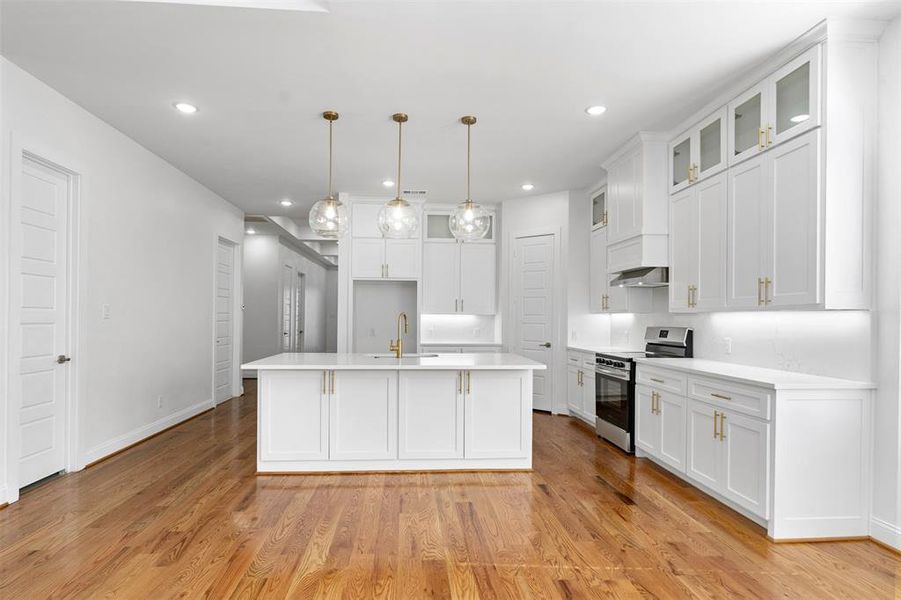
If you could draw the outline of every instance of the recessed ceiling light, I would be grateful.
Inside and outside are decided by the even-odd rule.
[[[193,114],[197,112],[198,108],[194,105],[184,102],[178,102],[173,105],[177,110],[185,114]]]
[[[246,230],[246,234],[251,235],[253,235],[257,232],[252,228],[247,228]]]
[[[521,185],[521,189],[525,191],[531,191],[534,187],[534,185],[530,183],[525,183]]]
[[[396,183],[392,180],[387,180],[387,179],[383,181],[382,184],[385,187],[393,187],[395,184]]]
[[[292,201],[288,199],[282,199],[280,202],[281,206],[285,207],[289,207],[293,205]]]
[[[790,118],[790,121],[794,123],[800,123],[805,121],[809,119],[811,115],[807,114],[799,114]]]
[[[606,106],[596,105],[594,106],[590,106],[585,109],[585,112],[589,115],[594,116],[598,116],[606,112]]]

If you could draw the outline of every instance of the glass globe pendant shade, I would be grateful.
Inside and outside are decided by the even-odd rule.
[[[449,228],[455,238],[462,241],[474,241],[484,238],[490,228],[491,218],[488,212],[481,206],[468,199],[457,206],[449,218]]]
[[[345,233],[348,227],[348,216],[346,207],[332,195],[316,202],[311,209],[309,213],[309,225],[314,232],[323,237],[330,238],[339,238]]]
[[[396,239],[411,238],[417,234],[419,226],[419,218],[416,208],[402,198],[395,198],[382,206],[378,215],[378,226],[384,238]]]

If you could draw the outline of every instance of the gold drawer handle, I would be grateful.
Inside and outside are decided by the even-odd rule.
[[[717,398],[725,400],[731,400],[731,397],[715,393],[710,393],[711,396]]]
[[[653,378],[648,378],[652,381],[658,383],[663,384],[666,382],[663,380],[658,379],[651,377]]]

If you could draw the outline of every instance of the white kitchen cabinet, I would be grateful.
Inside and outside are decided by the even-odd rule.
[[[577,367],[569,366],[567,370],[567,404],[570,414],[578,416],[582,409],[582,371]]]
[[[603,313],[621,312],[642,313],[653,312],[653,293],[651,289],[622,288],[610,285],[611,275],[607,266],[608,259],[607,226],[592,231],[590,235],[589,266],[589,307],[592,312]]]
[[[727,173],[722,172],[672,196],[670,211],[670,269],[669,302],[671,312],[692,312],[717,310],[725,307],[727,234],[726,227]]]
[[[607,225],[608,219],[607,186],[603,185],[591,194],[592,229],[596,229]]]
[[[398,457],[402,459],[463,458],[463,419],[464,397],[462,385],[463,371],[406,371],[399,374],[398,404]]]
[[[722,465],[720,440],[718,439],[719,413],[713,406],[693,400],[688,400],[687,421],[687,444],[686,473],[689,478],[712,490],[720,490],[722,486]]]
[[[419,239],[400,239],[358,238],[354,237],[352,241],[351,271],[353,279],[378,279],[411,280],[420,278],[420,256]]]
[[[329,386],[331,391],[329,419],[329,459],[334,460],[372,460],[397,458],[397,371],[356,371],[342,370],[330,372],[331,381]]]
[[[353,238],[369,238],[382,239],[382,234],[378,227],[378,215],[384,203],[362,202],[354,202],[351,207],[351,232]]]
[[[431,208],[425,213],[424,241],[443,241],[449,243],[456,243],[457,241],[450,229],[449,224],[449,219],[454,210],[450,208],[436,210]],[[494,243],[496,231],[495,224],[496,220],[494,214],[490,212],[489,215],[490,224],[485,236],[479,240],[468,242],[477,244],[482,243]]]
[[[670,192],[674,193],[717,173],[726,167],[727,130],[726,123],[726,106],[691,127],[691,128],[669,144],[669,178]]]
[[[660,450],[660,421],[657,417],[656,410],[656,393],[650,388],[643,386],[636,386],[635,395],[635,446],[654,456],[659,456]]]
[[[769,519],[768,487],[769,483],[770,425],[766,422],[724,409],[720,414],[721,451],[723,464],[722,493],[729,499],[755,514]]]
[[[262,461],[300,461],[327,460],[329,456],[329,401],[326,384],[327,371],[288,371],[268,373],[260,382],[259,454]]]
[[[586,366],[583,367],[582,376],[581,397],[582,401],[581,406],[582,416],[590,425],[594,426],[596,418],[596,383],[595,372],[592,364],[590,368]],[[592,357],[592,363],[595,358]]]
[[[636,388],[636,431],[635,442],[636,446],[679,471],[685,471],[685,398],[677,394],[639,384]]]
[[[496,245],[492,243],[449,242],[443,241],[428,241],[423,244],[423,312],[427,314],[473,314],[490,315],[496,313]]]
[[[531,374],[513,371],[464,371],[465,404],[464,408],[465,458],[520,458],[529,456],[531,451],[531,392]]]
[[[820,83],[821,45],[815,45],[730,102],[728,109],[729,137],[731,141],[729,160],[731,166],[751,157],[821,124],[821,87]]]
[[[754,308],[815,306],[821,303],[820,288],[822,282],[820,220],[821,195],[820,188],[820,130],[814,130],[734,167],[729,170],[727,221],[727,287],[726,306],[733,308]]]

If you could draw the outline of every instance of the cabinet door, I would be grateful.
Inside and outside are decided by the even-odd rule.
[[[695,286],[698,280],[698,214],[696,188],[691,188],[673,195],[670,204],[670,240],[669,305],[671,311],[688,312],[692,310],[690,299],[690,287]]]
[[[399,418],[398,435],[398,457],[402,459],[463,458],[463,400],[461,371],[400,371],[399,378],[398,411]]]
[[[635,393],[635,445],[655,457],[660,457],[660,421],[653,409],[654,403],[651,389],[643,386],[637,386]]]
[[[727,212],[728,241],[727,260],[727,288],[726,305],[730,307],[754,308],[762,305],[763,288],[760,282],[764,272],[763,261],[765,243],[767,184],[765,156],[761,155],[732,168],[727,171],[729,178]]]
[[[667,392],[659,392],[659,398],[657,402],[660,413],[658,417],[660,432],[659,457],[664,461],[681,472],[685,472],[685,454],[686,450],[685,433],[686,428],[685,417],[685,407],[686,401],[684,397]]]
[[[259,449],[261,461],[274,461],[328,460],[329,456],[329,402],[324,386],[326,371],[291,371],[279,372],[265,371],[261,373],[260,388]]]
[[[397,371],[334,371],[334,385],[331,396],[329,426],[330,460],[393,459],[397,457]]]
[[[423,246],[422,299],[423,305],[422,312],[428,314],[451,314],[459,312],[460,252],[460,244],[441,242],[424,242]]]
[[[711,311],[725,308],[727,240],[727,172],[722,172],[697,184],[694,188],[695,198],[695,231],[697,236],[697,245],[695,249],[697,272],[694,284],[693,301],[695,311]]]
[[[421,252],[418,239],[384,239],[386,249],[385,252],[386,274],[389,279],[420,279],[420,260]]]
[[[775,72],[768,80],[769,118],[767,126],[767,145],[776,145],[819,125],[821,121],[820,98],[820,81],[821,47],[817,45]]]
[[[686,475],[714,491],[720,491],[722,478],[722,443],[714,434],[716,424],[714,407],[697,401],[688,400],[687,419],[688,419],[687,436]]]
[[[673,193],[688,187],[692,179],[692,171],[694,160],[695,149],[693,147],[694,129],[692,129],[670,143],[670,158],[669,162],[670,178],[670,191]]]
[[[643,153],[640,147],[627,157],[624,167],[625,170],[623,174],[625,187],[625,193],[621,195],[622,205],[620,212],[622,226],[618,232],[621,239],[627,237],[640,234],[642,229],[643,205],[643,171],[642,167]]]
[[[765,304],[773,306],[815,305],[819,299],[820,279],[820,241],[819,237],[820,191],[819,150],[820,130],[814,130],[776,147],[767,153],[769,182],[766,258],[766,267],[763,272],[771,279]]]
[[[466,314],[493,315],[496,311],[496,244],[474,243],[461,243],[460,248],[460,312]]]
[[[728,498],[762,518],[769,518],[768,488],[769,482],[769,425],[765,422],[733,412],[726,412],[721,419],[724,438],[721,442],[724,448],[724,472],[722,493]]]
[[[381,239],[355,238],[352,242],[352,264],[351,268],[352,278],[356,279],[365,278],[382,278],[384,275],[385,253],[385,241]]]
[[[696,158],[693,165],[695,170],[696,182],[704,179],[717,173],[725,168],[727,163],[726,156],[727,139],[726,114],[726,107],[724,107],[701,122],[697,129],[696,137],[697,141],[697,149]]]
[[[730,103],[728,109],[730,150],[729,155],[729,164],[734,165],[740,161],[756,155],[766,148],[764,134],[766,114],[765,83],[761,83],[741,95]]]
[[[529,456],[531,443],[531,398],[526,391],[525,377],[531,377],[531,373],[514,371],[466,371],[465,422],[465,458],[524,458]]]
[[[582,407],[582,391],[580,373],[580,369],[570,367],[567,371],[567,404],[571,414],[581,415]]]
[[[383,205],[382,203],[353,203],[351,209],[351,223],[352,237],[357,238],[369,238],[382,239],[382,234],[378,227],[378,215]]]
[[[592,210],[592,228],[605,227],[608,221],[607,194],[607,187],[603,186],[592,194],[591,200]]]
[[[592,371],[590,372],[583,369],[581,392],[581,400],[582,416],[586,419],[594,426],[596,416],[596,394],[595,377]]]
[[[607,272],[606,249],[607,235],[605,227],[591,232],[590,239],[589,270],[589,311],[598,313],[604,311],[603,297],[607,292]]]

